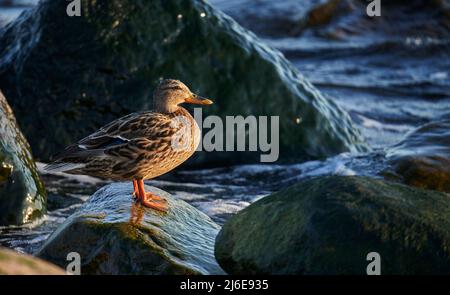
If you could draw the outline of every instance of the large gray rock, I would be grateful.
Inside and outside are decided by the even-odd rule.
[[[3,248],[0,248],[0,275],[64,275],[66,274],[64,270],[52,264],[31,256],[29,255],[21,254],[11,250]]]
[[[207,216],[183,201],[175,199],[167,193],[156,188],[147,186],[146,189],[168,199],[169,210],[166,214],[134,204],[131,198],[132,186],[131,182],[112,184],[104,187],[98,191],[75,213],[66,220],[49,238],[37,253],[38,256],[63,267],[67,265],[67,255],[71,252],[78,252],[81,257],[81,274],[222,274],[223,272],[215,260],[213,251],[215,238],[220,228]]]
[[[113,119],[133,111],[148,109],[152,107],[152,92],[160,77],[180,79],[200,94],[212,98],[216,104],[204,109],[204,115],[216,114],[223,118],[227,115],[276,115],[280,116],[280,158],[284,160],[299,160],[326,156],[346,151],[363,150],[367,148],[347,114],[331,101],[327,100],[277,51],[270,48],[227,16],[200,0],[169,0],[159,1],[137,0],[82,0],[82,17],[68,17],[66,13],[67,0],[44,1],[0,31],[0,86],[11,99],[12,106],[36,155],[44,161],[68,144],[84,136]],[[249,162],[259,161],[258,153],[198,153],[191,163],[210,164]]]
[[[37,171],[30,149],[28,142],[22,134],[18,126],[13,113],[1,91],[0,92],[0,225],[18,225],[30,222],[41,216],[45,213],[46,205],[46,193]]]
[[[216,239],[215,255],[219,263],[228,274],[313,274],[317,275],[352,274],[365,275],[367,266],[371,262],[366,260],[368,253],[377,252],[381,257],[381,274],[450,274],[450,194],[419,189],[372,178],[331,176],[301,182],[289,188],[257,201],[231,218],[225,224]]]

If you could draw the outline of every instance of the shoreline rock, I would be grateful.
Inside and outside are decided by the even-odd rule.
[[[37,168],[30,150],[30,146],[20,130],[13,113],[1,91],[0,92],[0,225],[19,225],[30,222],[42,216],[46,210],[46,193],[43,185],[37,172]]]
[[[42,260],[32,256],[18,253],[9,249],[4,248],[0,248],[0,275],[66,275],[66,272],[62,269],[54,265]]]
[[[151,191],[168,200],[169,210],[166,214],[136,204],[131,200],[132,183],[115,183],[106,186],[97,191],[79,210],[68,218],[48,239],[35,255],[63,267],[68,263],[66,257],[71,252],[79,252],[81,259],[81,274],[175,274],[179,275],[216,274],[224,274],[222,270],[215,260],[213,251],[215,237],[220,227],[216,224],[206,215],[183,201],[175,199],[167,193],[156,188],[147,186],[147,191]]]
[[[366,275],[366,268],[370,262],[366,260],[368,252],[378,252],[381,257],[381,274],[450,274],[450,194],[420,189],[372,178],[351,176],[332,176],[317,178],[305,181],[257,201],[231,218],[226,222],[216,239],[215,255],[219,263],[226,272],[233,275],[242,274],[263,274]]]

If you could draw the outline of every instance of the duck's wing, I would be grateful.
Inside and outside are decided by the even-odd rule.
[[[149,111],[147,112],[134,113],[118,119],[104,126],[94,133],[72,145],[68,146],[64,151],[56,156],[54,162],[46,166],[44,170],[51,171],[66,171],[74,169],[81,168],[88,159],[103,157],[126,157],[137,153],[139,149],[157,149],[159,144],[161,144],[161,138],[171,138],[174,133],[179,129],[171,123],[171,118],[163,114]]]

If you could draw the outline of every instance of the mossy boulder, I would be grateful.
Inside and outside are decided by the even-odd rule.
[[[175,199],[167,193],[156,188],[147,186],[146,190],[168,199],[169,210],[166,214],[143,207],[133,202],[131,197],[132,183],[116,183],[103,187],[98,191],[75,213],[71,216],[55,231],[38,251],[36,255],[63,267],[67,265],[67,255],[71,252],[80,253],[82,274],[220,274],[224,273],[215,260],[213,252],[215,238],[220,228],[209,217],[183,201]]]
[[[367,150],[366,145],[347,114],[333,102],[326,99],[280,53],[261,42],[255,35],[239,26],[235,21],[201,0],[81,0],[82,17],[67,17],[67,0],[43,1],[0,31],[0,85],[11,100],[12,105],[36,156],[44,161],[67,145],[85,136],[111,120],[134,111],[152,108],[152,92],[161,77],[181,79],[195,92],[213,99],[216,104],[204,108],[203,116],[218,115],[224,119],[226,115],[280,116],[280,159],[294,161],[327,156],[346,151]],[[225,164],[260,161],[259,153],[198,152],[190,164]]]
[[[420,127],[408,134],[404,140],[387,151],[387,156],[391,167],[387,169],[383,172],[388,178],[391,177],[399,179],[409,185],[446,192],[450,192],[450,116],[434,122],[428,123]]]
[[[4,248],[0,248],[0,275],[65,275],[66,273],[64,270],[52,264],[42,260],[29,255],[18,253],[14,251]]]
[[[6,99],[0,91],[0,225],[19,225],[30,222],[41,216],[45,212],[46,206],[46,193],[42,183],[37,173],[36,166],[31,153],[29,145],[19,128],[13,113]]]
[[[231,218],[223,227],[216,239],[215,255],[220,265],[228,274],[307,274],[324,275],[347,274],[365,275],[370,261],[365,260],[369,252],[378,252],[381,257],[381,274],[450,274],[450,194],[420,189],[372,178],[352,176],[353,177],[331,176],[305,181],[257,201]]]

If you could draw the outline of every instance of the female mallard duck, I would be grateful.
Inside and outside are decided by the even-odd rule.
[[[178,80],[162,80],[155,90],[153,100],[155,110],[134,113],[118,119],[104,126],[94,133],[67,148],[55,158],[54,162],[46,166],[45,170],[63,172],[74,174],[82,174],[121,181],[132,180],[134,188],[133,194],[140,203],[147,207],[162,211],[167,211],[167,204],[165,200],[151,193],[145,192],[143,180],[154,178],[170,171],[188,159],[195,152],[200,140],[200,130],[194,119],[187,110],[180,106],[181,103],[188,103],[206,105],[212,104],[211,100],[203,98],[191,92],[188,87]]]

